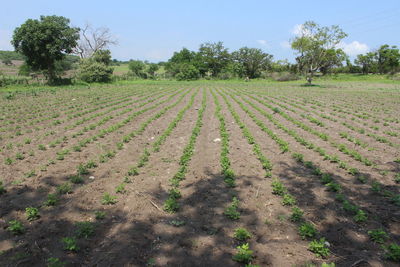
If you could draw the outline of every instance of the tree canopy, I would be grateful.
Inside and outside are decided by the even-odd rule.
[[[42,71],[47,77],[50,82],[54,82],[56,75],[56,62],[65,58],[65,55],[71,53],[76,45],[79,38],[79,28],[74,28],[69,26],[70,20],[61,16],[41,16],[39,20],[35,19],[29,19],[23,24],[15,29],[12,39],[12,44],[16,51],[24,55],[26,59],[26,63],[35,71]]]
[[[292,40],[291,45],[292,49],[296,50],[298,55],[296,59],[300,71],[307,75],[309,83],[310,83],[315,72],[319,70],[327,60],[328,57],[331,57],[341,56],[341,53],[337,49],[338,44],[348,35],[339,28],[340,27],[335,25],[328,27],[323,27],[312,21],[307,21],[301,26],[300,33]],[[329,60],[332,61],[332,58]]]

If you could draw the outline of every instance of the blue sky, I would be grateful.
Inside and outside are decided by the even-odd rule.
[[[323,26],[338,25],[349,35],[344,41],[342,47],[351,56],[378,48],[381,44],[400,45],[400,0],[337,0],[333,1],[297,0],[264,1],[258,0],[249,0],[245,1],[227,0],[182,1],[176,0],[131,1],[73,0],[66,1],[45,0],[3,1],[0,11],[0,50],[11,50],[10,40],[13,30],[29,18],[37,18],[41,15],[61,15],[69,18],[74,26],[83,26],[87,21],[96,27],[108,27],[117,39],[119,44],[111,48],[113,58],[122,60],[137,59],[153,61],[167,60],[173,52],[185,47],[196,51],[201,43],[221,41],[232,51],[244,46],[260,48],[273,55],[275,59],[288,59],[292,61],[294,57],[288,42],[294,36],[296,28],[307,20],[313,20]]]

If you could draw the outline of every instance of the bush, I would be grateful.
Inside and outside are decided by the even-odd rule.
[[[95,82],[110,82],[112,79],[113,68],[108,66],[103,63],[97,62],[90,59],[86,59],[81,62],[78,72],[78,78],[82,80],[83,81],[90,83]]]
[[[179,71],[176,75],[175,77],[178,81],[189,80],[195,80],[199,78],[200,76],[199,70],[194,66],[190,64],[182,64],[179,69]]]

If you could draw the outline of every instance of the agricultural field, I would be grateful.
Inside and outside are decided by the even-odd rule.
[[[399,83],[345,82],[321,81],[320,86],[304,87],[298,82],[281,83],[260,81],[244,82],[174,82],[164,81],[38,89],[25,89],[0,93],[0,266],[398,266],[400,259],[400,89]]]

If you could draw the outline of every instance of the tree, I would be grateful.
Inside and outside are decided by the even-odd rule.
[[[78,73],[78,77],[82,80],[89,83],[96,82],[108,82],[112,80],[113,68],[109,66],[111,59],[111,54],[109,50],[97,50],[90,58],[82,59],[80,65]]]
[[[80,37],[79,41],[74,49],[74,53],[78,55],[82,58],[87,58],[92,56],[96,52],[101,50],[106,52],[110,45],[116,45],[117,43],[116,39],[112,36],[109,29],[104,27],[94,28],[87,22],[80,32]]]
[[[357,56],[354,62],[357,65],[361,67],[361,70],[363,74],[373,73],[377,72],[377,63],[375,59],[376,57],[376,53],[374,52],[369,52],[364,55],[361,54]]]
[[[378,66],[379,73],[383,74],[386,73],[390,73],[388,72],[394,73],[398,68],[400,64],[400,53],[398,48],[397,50],[397,46],[390,46],[386,44],[380,47],[376,52],[376,58]]]
[[[200,74],[198,69],[194,66],[191,64],[185,63],[180,65],[180,69],[178,73],[175,75],[176,79],[181,81],[184,80],[195,80],[199,78]]]
[[[182,48],[179,52],[174,52],[173,56],[170,58],[166,64],[165,68],[167,72],[174,76],[179,73],[181,69],[181,65],[185,64],[189,64],[194,65],[196,60],[196,52],[191,51],[186,48]]]
[[[346,61],[347,57],[346,53],[341,49],[328,49],[326,52],[325,57],[322,59],[320,68],[319,69],[323,75],[325,75],[330,72],[331,69],[335,67],[339,67],[343,66],[342,62]]]
[[[321,69],[328,54],[333,49],[335,50],[340,41],[348,35],[339,28],[340,27],[335,25],[330,27],[322,27],[312,21],[307,21],[301,27],[299,35],[294,38],[291,42],[292,49],[296,50],[298,55],[296,60],[300,69],[304,74],[308,75],[307,80],[309,84],[311,84],[314,73]]]
[[[155,74],[156,72],[159,68],[158,64],[152,63],[150,65],[149,63],[148,71],[149,75],[153,78],[155,77]]]
[[[244,76],[250,78],[256,78],[260,76],[262,70],[266,70],[269,64],[271,63],[272,55],[265,53],[260,49],[244,47],[232,53],[232,58],[241,65],[243,72],[240,76]]]
[[[227,48],[224,47],[222,42],[215,43],[205,43],[200,46],[199,50],[199,54],[200,60],[204,65],[207,71],[210,71],[213,77],[217,77],[220,72],[227,66],[230,61],[230,55]]]
[[[33,71],[43,71],[49,82],[52,83],[56,80],[56,61],[59,61],[65,58],[65,55],[71,53],[76,45],[79,38],[79,28],[73,28],[69,26],[69,19],[61,16],[41,16],[39,20],[33,19],[29,19],[19,27],[14,30],[12,42],[16,52],[19,52],[26,57],[26,63],[31,67]]]
[[[128,67],[132,74],[138,77],[144,77],[144,70],[146,66],[147,65],[143,62],[139,60],[130,60],[129,63]]]

